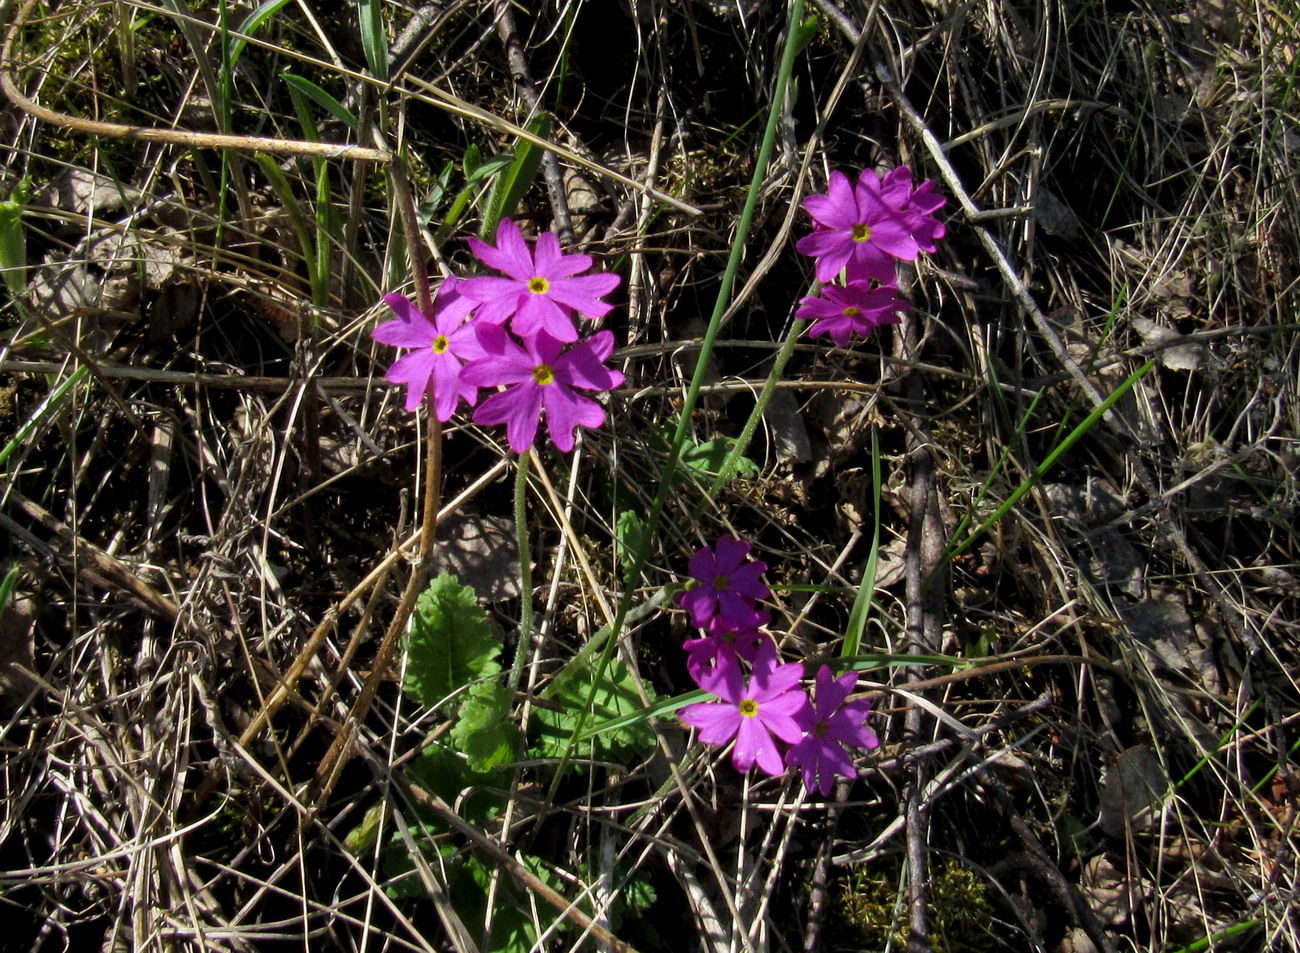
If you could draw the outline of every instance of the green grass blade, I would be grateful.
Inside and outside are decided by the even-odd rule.
[[[878,570],[879,546],[881,466],[877,431],[873,427],[871,440],[873,485],[873,510],[874,520],[871,546],[850,614],[841,651],[842,657],[855,657],[859,655],[867,618],[873,601],[875,582]]]
[[[385,81],[389,80],[389,47],[382,17],[380,0],[357,0],[357,5],[362,45],[369,70],[375,78]]]
[[[0,272],[11,291],[18,295],[26,291],[27,279],[26,234],[23,222],[23,212],[30,193],[30,180],[24,179],[16,185],[9,199],[0,203]]]
[[[0,613],[7,609],[10,603],[17,585],[20,572],[18,566],[11,566],[0,583]]]
[[[292,0],[266,0],[261,5],[246,17],[240,26],[238,32],[246,36],[251,36],[256,32],[260,25],[289,3]],[[248,41],[240,37],[236,37],[230,45],[228,59],[230,70],[233,72]]]
[[[1019,486],[979,527],[958,542],[951,544],[938,565],[942,566],[966,550],[989,528],[996,523],[1048,472],[1058,459],[1072,448],[1077,441],[1087,434],[1101,417],[1155,366],[1155,361],[1148,361],[1127,378],[1101,405],[1096,408],[1056,447],[1047,456],[1024,483]]]
[[[90,373],[84,365],[79,367],[53,390],[38,406],[26,422],[20,426],[11,438],[0,451],[0,466],[4,465],[10,457],[23,443],[51,412],[55,410],[75,385]]]
[[[301,76],[289,72],[281,73],[281,78],[300,94],[330,113],[346,125],[354,134],[357,130],[357,118],[342,103],[315,83]],[[312,139],[319,139],[317,135]]]
[[[259,154],[257,158],[263,170],[282,202],[296,236],[309,273],[309,282],[315,298],[318,289],[327,277],[319,273],[317,260],[316,247],[299,203],[288,180],[281,169],[275,157],[265,154]]]
[[[536,177],[540,168],[543,150],[531,142],[522,139],[516,147],[513,161],[494,181],[483,218],[479,236],[487,241],[495,232],[498,224],[504,218],[512,216]],[[528,124],[528,131],[541,138],[550,137],[551,121],[549,114],[541,113]]]

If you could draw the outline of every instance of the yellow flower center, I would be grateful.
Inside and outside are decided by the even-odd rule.
[[[531,279],[528,283],[528,287],[529,291],[535,294],[546,294],[549,290],[549,282],[543,277],[538,276]]]
[[[812,733],[813,737],[818,738],[824,737],[827,733],[829,729],[825,720],[819,720],[815,725]]]
[[[751,718],[756,716],[759,711],[758,703],[753,699],[744,699],[739,706],[740,713],[745,717]]]
[[[532,374],[534,381],[541,386],[546,386],[552,384],[556,378],[553,369],[548,365],[543,363],[536,366]]]
[[[865,223],[856,223],[852,229],[852,237],[855,242],[863,242],[869,240],[871,233],[871,229],[869,225]]]
[[[857,306],[848,306],[843,311],[843,315],[849,317],[856,317],[862,312]]]
[[[718,574],[713,581],[713,587],[716,591],[721,592],[727,590],[729,583],[728,577],[724,574]]]
[[[439,335],[433,340],[432,347],[433,354],[442,354],[447,351],[449,344],[448,339],[446,335]]]

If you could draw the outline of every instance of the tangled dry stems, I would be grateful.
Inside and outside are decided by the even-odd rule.
[[[875,943],[895,934],[946,949],[1174,948],[1212,937],[1217,947],[1294,948],[1295,812],[1297,339],[1292,301],[1300,228],[1292,187],[1296,25],[1274,6],[946,5],[897,0],[867,6],[866,38],[848,71],[863,13],[824,4],[762,200],[747,267],[696,427],[700,440],[737,431],[809,275],[791,251],[791,202],[832,169],[906,161],[928,176],[949,172],[975,206],[952,214],[948,245],[911,280],[918,316],[908,333],[846,352],[801,346],[754,450],[762,477],[733,483],[697,527],[688,520],[699,490],[684,483],[655,545],[646,598],[675,576],[699,541],[724,530],[755,538],[772,565],[790,650],[811,657],[836,651],[874,524],[869,433],[882,449],[882,569],[868,644],[883,651],[1005,656],[1025,664],[954,681],[918,664],[920,684],[880,705],[890,746],[845,803],[808,805],[782,780],[737,779],[727,765],[684,752],[681,732],[661,725],[665,758],[571,777],[551,802],[543,775],[522,772],[505,819],[481,832],[517,851],[548,856],[603,924],[626,869],[649,871],[665,905],[691,909],[665,936],[712,950]],[[317,180],[310,164],[282,161],[293,203],[251,161],[153,143],[81,140],[12,110],[6,185],[30,176],[28,291],[7,304],[10,426],[17,426],[78,362],[92,373],[7,461],[3,519],[23,580],[2,632],[23,664],[5,676],[3,899],[26,919],[18,945],[246,949],[291,937],[319,948],[358,948],[377,939],[408,949],[476,948],[485,933],[440,892],[443,874],[412,852],[423,903],[395,899],[379,850],[352,855],[341,841],[372,803],[387,804],[386,830],[420,838],[404,765],[447,726],[381,690],[327,799],[311,799],[319,760],[352,709],[408,571],[400,554],[418,525],[420,433],[379,378],[384,359],[369,343],[378,294],[406,280],[381,174],[364,166],[330,165],[329,300],[314,306],[294,218],[315,221]],[[574,4],[516,21],[520,50],[565,146],[589,164],[560,163],[565,198],[535,188],[525,210],[542,229],[566,203],[577,239],[625,270],[628,392],[569,467],[551,457],[533,484],[540,627],[530,691],[608,620],[617,500],[644,498],[725,254],[769,91],[783,14],[768,5],[635,5],[599,12]],[[212,123],[212,98],[168,20],[141,4],[65,4],[32,20],[15,57],[23,90],[49,107],[147,125]],[[440,109],[421,80],[521,126],[528,119],[489,4],[460,3],[381,104],[365,93],[348,104],[412,156],[422,196],[467,146],[507,147],[509,129]],[[933,553],[971,511],[978,526],[1089,412],[1151,356],[1157,366],[929,590]],[[508,516],[501,450],[492,436],[460,424],[448,432],[447,515]],[[284,16],[269,36],[319,83],[340,92],[363,59],[351,23]],[[981,877],[996,926],[955,946],[919,872],[951,856]],[[276,69],[274,50],[250,45],[234,84],[236,128],[265,138],[304,138],[287,96],[256,80]],[[631,626],[624,656],[663,693],[684,690],[671,662],[683,621],[655,607]],[[894,863],[905,848],[913,878],[872,906],[842,901],[855,866]],[[682,197],[704,215],[674,214],[593,165]],[[530,907],[543,947],[562,943],[558,912]],[[931,153],[906,103],[943,148]]]

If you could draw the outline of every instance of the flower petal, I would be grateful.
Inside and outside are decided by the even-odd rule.
[[[557,237],[552,232],[546,231],[539,236],[534,249],[535,261],[535,274],[553,282],[587,270],[592,267],[593,262],[590,256],[583,254],[562,254]]]
[[[572,450],[575,442],[574,430],[580,426],[589,429],[599,428],[605,421],[605,410],[599,403],[579,395],[557,381],[540,388],[547,416],[547,426],[552,440],[561,451],[566,453]]]
[[[700,729],[699,739],[702,743],[717,745],[725,744],[736,734],[741,722],[744,718],[734,704],[722,702],[708,702],[689,705],[682,709],[679,715],[681,720]]]
[[[396,316],[396,320],[391,320],[380,324],[372,332],[372,338],[380,343],[407,348],[429,347],[436,335],[433,323],[405,296],[398,294],[385,295],[385,300]]]
[[[474,422],[481,425],[505,423],[507,427],[507,441],[514,452],[522,454],[533,445],[538,427],[541,409],[541,388],[531,380],[514,385],[504,392],[492,395],[477,408],[473,415]]]
[[[588,390],[607,391],[622,385],[625,380],[624,375],[619,371],[606,367],[604,363],[613,349],[614,339],[612,332],[602,331],[569,350],[553,364],[557,378],[569,386]]]
[[[747,772],[756,762],[762,771],[770,775],[779,775],[783,769],[782,759],[767,729],[758,716],[750,717],[738,716],[741,720],[736,733],[736,742],[733,751],[733,765],[742,773]]]
[[[405,409],[409,412],[415,411],[431,388],[433,371],[433,360],[435,356],[430,349],[425,348],[409,352],[396,360],[390,367],[385,376],[390,382],[408,385],[408,389],[405,402]]]
[[[496,248],[471,236],[469,243],[472,251],[481,261],[519,281],[526,282],[536,274],[532,257],[516,223],[506,217],[499,223],[496,234]]]
[[[521,338],[531,338],[543,331],[556,340],[567,343],[578,340],[578,333],[569,314],[553,300],[552,296],[525,292],[520,298],[521,304],[512,322],[512,331]]]
[[[618,275],[606,273],[573,277],[552,282],[549,295],[557,301],[590,318],[599,318],[605,316],[614,306],[598,299],[602,296],[609,293],[617,287],[621,280]]]

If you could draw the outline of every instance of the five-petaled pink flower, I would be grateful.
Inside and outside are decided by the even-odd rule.
[[[470,385],[481,387],[504,385],[507,389],[489,397],[474,411],[473,420],[479,424],[507,424],[507,441],[514,452],[523,454],[533,445],[543,407],[552,441],[564,453],[574,448],[576,427],[596,428],[604,424],[605,412],[601,404],[580,395],[573,390],[608,391],[623,384],[625,375],[604,365],[614,350],[614,337],[610,331],[602,331],[565,351],[563,343],[542,331],[524,339],[522,348],[497,324],[478,325],[479,342],[486,356],[465,365],[460,378]]]
[[[946,225],[933,217],[934,213],[947,203],[946,197],[935,192],[936,183],[929,179],[913,190],[911,170],[905,166],[898,166],[885,175],[883,180],[877,180],[875,173],[865,169],[859,180],[861,184],[876,183],[886,204],[899,215],[921,250],[933,254],[936,250],[936,241],[946,235]]]
[[[786,763],[802,770],[805,787],[810,793],[816,788],[824,798],[830,795],[835,776],[856,777],[856,771],[843,745],[872,749],[879,746],[878,736],[864,723],[871,709],[868,700],[845,701],[856,685],[859,673],[851,671],[833,680],[829,666],[823,665],[817,673],[814,702],[802,716],[801,727],[807,734],[785,754]]]
[[[769,642],[760,648],[755,658],[750,678],[746,681],[741,671],[739,661],[734,655],[719,655],[716,675],[709,689],[722,700],[688,705],[681,712],[681,720],[700,729],[699,739],[705,744],[722,745],[735,738],[732,760],[736,769],[744,774],[756,763],[768,775],[777,775],[785,769],[773,736],[791,745],[802,735],[801,724],[807,721],[809,705],[807,694],[798,684],[804,675],[803,663],[777,664],[776,646]]]
[[[736,628],[757,626],[762,618],[755,601],[771,597],[770,590],[759,579],[768,566],[760,561],[747,559],[751,544],[724,536],[719,538],[714,548],[704,547],[693,555],[688,564],[689,574],[700,584],[678,595],[679,604],[690,612],[693,625],[703,628],[716,616],[722,616],[728,625]]]
[[[420,311],[410,300],[399,294],[388,294],[385,299],[397,318],[376,326],[371,336],[380,343],[413,349],[393,362],[385,376],[388,381],[407,385],[405,409],[415,411],[427,394],[432,397],[437,418],[445,422],[452,416],[461,397],[472,407],[477,397],[477,388],[460,379],[462,363],[483,355],[473,328],[465,319],[475,307],[475,302],[461,295],[456,277],[450,275],[440,285],[434,302],[432,319]]]
[[[591,257],[583,254],[563,255],[555,234],[548,232],[541,233],[531,253],[513,219],[502,219],[496,231],[496,247],[471,236],[469,240],[472,251],[480,260],[510,277],[481,277],[464,280],[461,293],[480,304],[476,320],[488,324],[502,324],[513,317],[511,328],[517,336],[526,340],[542,331],[563,344],[579,338],[570,314],[574,311],[591,318],[603,318],[613,307],[599,299],[619,285],[620,278],[613,274],[579,275],[593,266]]]
[[[796,318],[816,320],[808,332],[811,338],[827,333],[838,347],[845,347],[853,335],[868,337],[876,326],[899,323],[898,312],[910,310],[910,304],[899,296],[897,286],[883,285],[873,289],[867,281],[854,281],[845,286],[827,285],[822,288],[822,296],[802,298]]]
[[[804,205],[818,227],[797,242],[796,247],[800,253],[816,258],[815,271],[818,282],[829,283],[846,267],[849,281],[873,278],[884,283],[892,283],[895,279],[893,259],[914,260],[919,250],[918,243],[898,214],[884,201],[878,181],[874,187],[860,183],[855,187],[842,172],[834,171],[829,178],[827,194],[806,196]]]

